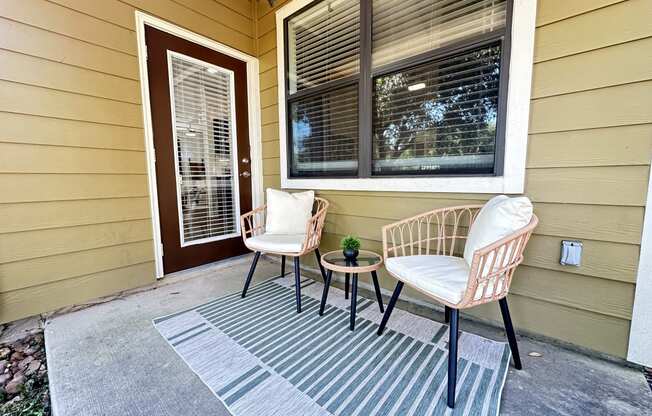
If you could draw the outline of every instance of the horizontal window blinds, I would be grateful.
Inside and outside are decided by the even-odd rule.
[[[233,74],[229,71],[169,51],[174,131],[175,137],[177,185],[180,211],[180,230],[182,245],[211,241],[235,234],[237,230],[237,219],[239,215],[237,184],[234,178],[234,129]]]
[[[356,84],[294,101],[290,104],[291,124],[291,176],[355,175],[357,171],[358,149],[358,88]]]
[[[291,18],[288,22],[287,39],[289,75],[289,90],[290,94],[331,81],[359,73],[360,14],[358,1],[344,0],[331,0],[322,2],[300,14]]]
[[[376,175],[415,174],[437,174],[463,170],[468,173],[492,173],[495,149],[501,54],[500,43],[448,57],[419,66],[374,78],[373,107],[372,172]]]
[[[407,2],[403,0],[373,0],[372,48],[372,66],[377,67],[451,44],[470,37],[504,28],[506,23],[506,0],[413,0]]]

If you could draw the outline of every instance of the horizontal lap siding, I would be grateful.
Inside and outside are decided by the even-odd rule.
[[[154,278],[154,260],[136,39],[135,10],[140,10],[250,54],[255,54],[252,2],[240,0],[113,0],[91,1],[69,0],[0,1],[0,123],[3,127],[0,137],[0,233],[0,322],[47,311],[152,282]]]
[[[278,90],[277,67],[276,28],[275,11],[288,1],[278,1],[273,9],[267,2],[259,2],[256,11],[256,29],[257,37],[256,44],[259,61],[261,100],[261,131],[263,163],[263,184],[265,188],[280,188],[280,149],[278,125]]]
[[[538,5],[529,143],[525,192],[535,203],[535,209],[541,221],[528,247],[524,264],[518,271],[510,297],[515,321],[520,328],[618,356],[625,357],[633,300],[652,143],[652,54],[646,52],[652,48],[652,3],[646,0],[539,0]],[[366,248],[381,251],[381,226],[434,208],[486,201],[491,195],[324,191],[321,195],[331,202],[321,250],[336,249],[341,236],[351,233],[360,235]],[[261,103],[263,134],[264,186],[280,187],[278,130],[275,14],[265,2],[260,2],[257,11],[258,52],[260,60]],[[578,268],[559,265],[560,241],[567,238],[584,240],[583,264]],[[473,315],[484,319],[500,320],[496,304],[470,310]],[[385,289],[393,289],[394,282],[383,271],[381,280]],[[310,255],[305,262],[314,264]]]

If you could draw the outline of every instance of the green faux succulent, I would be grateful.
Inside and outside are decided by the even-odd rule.
[[[346,235],[341,241],[340,245],[342,249],[347,250],[359,250],[361,246],[361,244],[360,240],[356,237],[351,235]]]

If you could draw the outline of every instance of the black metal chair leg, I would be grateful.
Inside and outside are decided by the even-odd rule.
[[[345,299],[349,299],[349,293],[350,279],[350,275],[349,273],[345,273]]]
[[[355,322],[357,307],[357,298],[358,278],[358,274],[354,272],[352,276],[351,296],[351,300],[350,323],[350,330],[353,331],[355,327]]]
[[[301,313],[301,291],[300,268],[300,259],[297,255],[294,259],[295,286],[296,305],[297,313]]]
[[[323,281],[325,282],[326,280],[326,271],[323,266],[321,262],[321,255],[319,251],[319,249],[315,249],[315,253],[318,265],[320,269]]]
[[[450,321],[450,311],[451,311],[449,307],[447,306],[445,306],[445,307],[444,315],[445,323],[449,323]]]
[[[506,298],[504,298],[499,300],[499,303],[504,324],[509,344],[512,354],[515,368],[521,371],[522,366],[516,338]]]
[[[457,309],[451,309],[450,312],[451,317],[449,332],[449,346],[448,369],[448,379],[447,402],[448,407],[452,409],[455,405],[455,399],[457,375],[458,330],[459,312]]]
[[[249,287],[258,261],[261,254],[261,252],[255,252],[254,258],[245,282],[241,297],[244,298]]]
[[[384,309],[382,297],[376,271],[371,271],[371,274],[374,286],[375,292],[379,306],[380,312],[383,313]]]
[[[394,291],[386,309],[383,316],[381,323],[377,332],[378,335],[382,335],[391,314],[398,299],[404,284],[400,281],[398,281]]]
[[[285,275],[286,255],[282,255],[281,258],[281,277],[284,277]]]
[[[327,272],[323,290],[320,306],[319,313],[320,316],[322,316],[324,311],[327,299],[330,284],[332,276],[332,272],[333,271],[329,270]]]

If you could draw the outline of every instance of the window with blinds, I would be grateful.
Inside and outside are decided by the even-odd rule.
[[[508,58],[511,0],[322,0],[311,4],[285,20],[286,108],[288,127],[288,177],[358,177],[424,175],[500,175],[505,115],[502,111],[506,97],[506,72]]]
[[[233,72],[174,52],[168,51],[173,126],[176,155],[175,161],[181,245],[185,246],[228,238],[238,235],[239,198],[235,156],[236,152],[235,119]]]
[[[504,28],[506,20],[506,0],[373,0],[373,43],[372,60],[374,68],[383,65],[453,44],[458,41],[489,33]]]
[[[290,94],[312,88],[334,80],[357,74],[359,70],[360,21],[359,6],[356,1],[346,0],[332,0],[322,2],[289,20],[287,26],[288,81]]]
[[[334,175],[342,176],[353,175],[357,172],[358,148],[357,138],[358,132],[358,86],[349,86],[324,93],[311,96],[292,102],[290,108],[292,123],[292,133],[291,172],[293,176],[311,176]]]
[[[360,8],[357,2],[349,0],[323,1],[286,21],[287,44],[287,66],[289,130],[290,142],[288,147],[290,175],[296,177],[335,176],[357,176],[358,156],[358,89],[360,46]]]
[[[500,47],[495,45],[470,51],[419,66],[381,76],[374,80],[373,145],[373,173],[381,175],[402,174],[443,174],[463,170],[468,173],[493,173],[494,160],[500,60]]]

